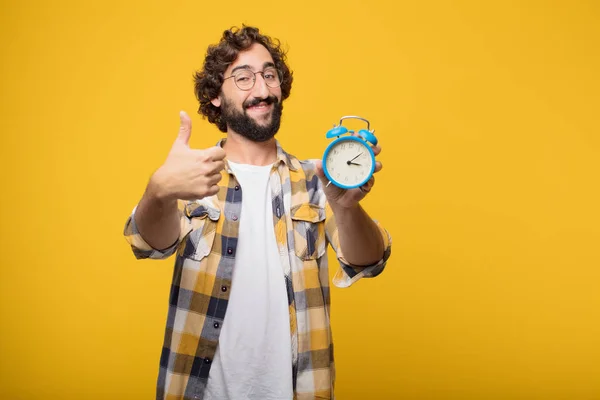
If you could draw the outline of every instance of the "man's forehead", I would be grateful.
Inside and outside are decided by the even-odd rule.
[[[255,42],[251,47],[246,50],[241,51],[236,59],[231,63],[227,70],[231,70],[239,66],[246,66],[253,70],[258,71],[265,67],[266,65],[273,64],[273,59],[271,55],[267,49],[262,45]]]

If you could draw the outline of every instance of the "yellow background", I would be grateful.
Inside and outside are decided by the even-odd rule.
[[[150,399],[154,395],[173,261],[135,261],[121,233],[126,218],[140,197],[150,174],[162,163],[176,135],[180,108],[193,115],[192,147],[211,147],[221,135],[197,114],[191,76],[200,67],[208,44],[216,42],[225,28],[243,23],[256,25],[285,43],[296,78],[278,139],[301,158],[317,158],[328,143],[323,134],[345,114],[358,114],[370,119],[382,144],[384,168],[365,207],[391,231],[395,243],[391,260],[382,276],[349,289],[333,289],[333,321],[338,372],[336,391],[339,399],[600,399],[600,80],[600,5],[594,1],[451,2],[333,1],[272,2],[138,1],[2,1],[0,5],[0,181],[1,329],[0,352],[0,399]]]

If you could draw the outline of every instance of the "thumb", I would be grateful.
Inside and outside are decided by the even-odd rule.
[[[315,161],[314,159],[316,169],[316,173],[317,175],[322,181],[327,182],[327,179],[323,170],[322,161],[323,160],[317,159]]]
[[[186,145],[188,145],[189,140],[191,135],[191,120],[185,111],[180,111],[180,126],[177,139],[179,141]]]

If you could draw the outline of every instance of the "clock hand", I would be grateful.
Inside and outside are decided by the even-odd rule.
[[[360,153],[352,159],[348,161],[351,162],[353,161],[361,155],[362,155],[362,152]]]
[[[350,162],[352,161],[347,161],[347,165],[356,165],[360,166],[361,164]]]

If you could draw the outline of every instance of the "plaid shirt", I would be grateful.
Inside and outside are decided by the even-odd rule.
[[[157,384],[157,399],[202,399],[227,308],[238,238],[239,216],[242,199],[242,190],[226,163],[218,195],[195,201],[179,201],[181,228],[179,240],[169,249],[160,251],[151,247],[140,236],[133,217],[135,210],[126,223],[124,234],[137,258],[162,259],[176,253],[175,265],[169,300],[170,304]],[[391,252],[391,236],[378,224],[386,249],[383,259],[370,267],[355,267],[346,262],[340,249],[336,224],[312,162],[299,160],[284,151],[277,142],[277,161],[273,166],[270,177],[272,195],[273,223],[287,290],[292,348],[294,400],[333,399],[334,367],[332,336],[330,326],[330,294],[326,247],[330,242],[339,260],[339,267],[333,279],[334,286],[347,287],[363,277],[373,277],[381,273]]]

